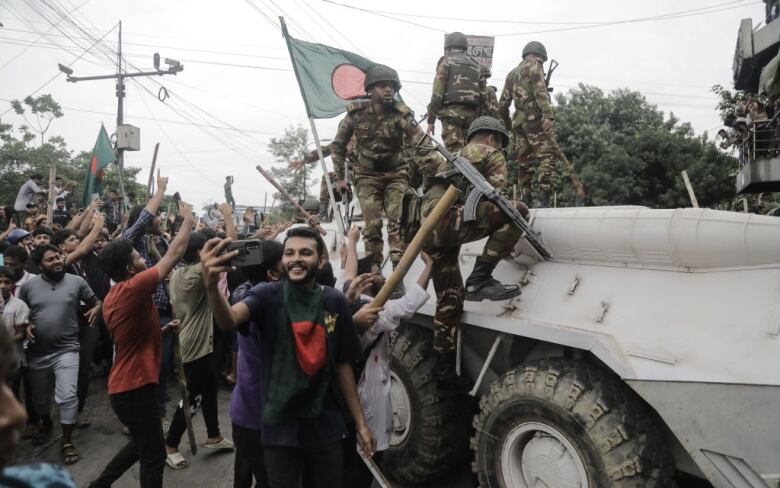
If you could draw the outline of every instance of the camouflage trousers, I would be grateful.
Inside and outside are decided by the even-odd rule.
[[[544,132],[537,121],[529,121],[513,129],[517,162],[517,183],[519,188],[526,196],[536,190],[539,194],[545,194],[549,198],[553,190],[555,182],[558,157],[555,148],[555,135],[551,132]]]
[[[489,237],[483,249],[481,259],[496,262],[510,255],[521,234],[521,232],[498,207],[489,202],[482,202],[477,206],[477,220],[467,223],[463,222],[463,206],[453,207],[435,229],[432,238],[424,249],[433,259],[432,277],[437,299],[434,320],[434,350],[442,353],[453,352],[456,346],[456,331],[462,315],[465,296],[465,290],[459,264],[459,257],[462,244]],[[423,215],[427,215],[434,205],[423,206]]]
[[[470,125],[476,117],[458,116],[452,117],[443,117],[440,119],[442,127],[442,140],[445,146],[450,152],[454,153],[462,150],[466,143],[466,137]]]
[[[382,213],[384,212],[388,222],[387,227],[390,260],[397,263],[407,246],[400,237],[399,222],[401,215],[403,196],[409,184],[408,168],[404,166],[391,171],[379,172],[356,172],[355,181],[357,195],[362,211],[365,223],[363,231],[363,236],[366,255],[372,255],[373,261],[381,266],[383,260]]]

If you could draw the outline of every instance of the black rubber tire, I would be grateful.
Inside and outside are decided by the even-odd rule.
[[[562,359],[547,359],[525,364],[510,370],[492,384],[489,392],[480,399],[480,412],[473,419],[474,433],[471,443],[474,457],[472,467],[481,487],[506,487],[501,471],[500,451],[502,444],[511,430],[522,423],[532,421],[543,423],[552,427],[565,436],[574,447],[584,464],[590,488],[613,487],[668,488],[674,486],[672,479],[673,470],[653,415],[639,398],[610,371],[585,362]]]
[[[434,362],[432,355],[432,330],[412,324],[402,324],[393,335],[391,346],[391,369],[403,383],[409,395],[412,415],[409,434],[400,445],[390,447],[383,456],[383,467],[389,477],[406,484],[416,484],[428,482],[448,474],[453,468],[467,461],[471,413],[469,409],[470,399],[465,393],[455,394],[439,389],[433,372]]]

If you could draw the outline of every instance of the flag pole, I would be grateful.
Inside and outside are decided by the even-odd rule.
[[[333,186],[329,176],[325,162],[321,144],[314,119],[311,113],[306,95],[300,80],[297,65],[295,61],[289,39],[289,35],[283,15],[279,17],[283,36],[285,40],[298,84],[310,124],[311,131],[315,142],[319,160],[324,176],[330,200],[330,206],[335,218],[338,229],[337,238],[338,243],[342,242],[346,232],[342,214],[340,207],[340,203],[336,201]]]

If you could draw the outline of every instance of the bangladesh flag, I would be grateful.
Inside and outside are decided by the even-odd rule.
[[[102,183],[105,172],[105,168],[111,163],[116,162],[116,156],[104,126],[101,123],[101,128],[91,156],[84,185],[84,191],[82,201],[84,207],[88,206],[94,196],[102,193],[103,188]]]
[[[365,96],[364,83],[366,71],[372,66],[377,64],[359,55],[325,45],[307,42],[290,37],[284,25],[283,27],[294,69],[309,116],[315,118],[329,118],[342,114],[350,101]]]

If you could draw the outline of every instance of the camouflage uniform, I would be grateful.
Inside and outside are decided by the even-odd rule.
[[[328,204],[330,199],[326,182],[325,175],[321,178],[319,204]],[[336,187],[336,173],[333,171],[329,171],[328,175],[333,186],[334,190],[334,196],[338,202],[342,199],[342,195]],[[347,166],[347,171],[352,172],[356,159],[355,151],[349,151],[346,158]],[[304,164],[311,164],[319,161],[319,155],[316,149],[310,152],[304,159]],[[332,155],[332,144],[329,144],[321,147],[324,159],[325,158]]]
[[[428,106],[428,123],[433,124],[438,116],[442,125],[442,139],[446,147],[452,152],[456,152],[462,149],[465,144],[467,131],[470,125],[476,118],[480,111],[486,110],[486,90],[484,80],[480,75],[480,67],[476,62],[466,56],[465,51],[451,51],[441,58],[437,65],[431,100]]]
[[[390,259],[394,264],[399,261],[406,247],[400,236],[398,222],[401,212],[402,198],[409,184],[409,165],[401,155],[405,141],[419,141],[423,136],[413,117],[413,112],[402,102],[395,102],[381,114],[377,114],[371,101],[359,100],[347,106],[347,115],[340,125],[332,144],[332,157],[338,180],[344,180],[344,161],[347,156],[346,147],[352,135],[356,135],[356,146],[354,150],[357,156],[352,172],[357,195],[365,221],[363,233],[366,253],[372,255],[374,262],[381,264],[383,245],[381,217],[383,210],[388,220],[388,235]]]
[[[449,211],[434,231],[431,239],[426,247],[426,251],[433,259],[433,283],[438,298],[434,320],[434,350],[441,353],[452,353],[455,349],[455,329],[460,321],[465,295],[464,285],[458,260],[462,244],[478,240],[488,236],[481,258],[487,261],[497,262],[509,255],[520,236],[521,232],[498,207],[487,201],[482,201],[477,205],[477,220],[467,223],[463,222],[463,205],[470,189],[468,182],[464,180],[456,185],[461,192],[460,199]],[[461,156],[470,161],[493,186],[502,190],[506,187],[507,169],[505,160],[500,150],[487,145],[471,142],[462,150]],[[433,178],[431,187],[425,194],[421,209],[423,220],[429,215],[448,187],[448,182]],[[437,173],[451,169],[445,160],[444,165],[437,168]]]
[[[486,84],[485,91],[485,95],[484,95],[486,102],[480,110],[478,116],[489,116],[501,119],[499,112],[498,106],[497,89],[495,86],[487,86]]]
[[[540,200],[550,197],[556,177],[557,158],[553,131],[546,132],[542,131],[542,122],[545,118],[552,122],[554,118],[550,95],[547,89],[542,61],[534,56],[528,56],[515,68],[508,75],[498,106],[501,117],[506,125],[512,129],[517,160],[517,184],[525,193],[538,186]],[[515,108],[514,115],[510,121],[509,108],[513,100]]]

